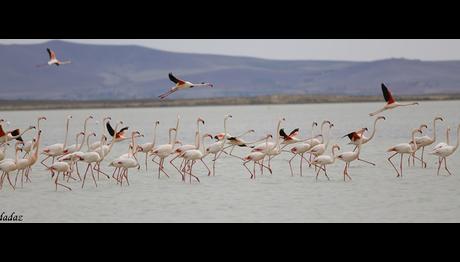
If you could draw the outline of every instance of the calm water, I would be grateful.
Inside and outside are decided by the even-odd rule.
[[[204,169],[197,163],[196,172],[201,178],[201,184],[183,184],[178,173],[167,164],[167,170],[173,177],[158,180],[150,160],[148,173],[143,169],[129,172],[131,186],[121,188],[114,182],[102,178],[97,189],[91,182],[81,190],[79,182],[71,182],[72,192],[61,190],[56,192],[48,174],[40,164],[35,165],[31,176],[33,183],[13,192],[6,183],[0,194],[0,212],[23,214],[25,222],[75,221],[128,222],[134,221],[157,222],[372,222],[460,222],[460,162],[458,153],[451,157],[448,164],[454,176],[436,176],[436,158],[427,155],[428,168],[412,167],[406,169],[404,178],[398,179],[387,160],[386,149],[395,144],[409,141],[411,129],[425,122],[429,127],[427,134],[432,135],[432,118],[439,113],[447,120],[438,125],[438,141],[445,141],[445,128],[450,125],[453,129],[452,142],[456,142],[455,134],[460,118],[460,101],[443,102],[422,102],[420,106],[408,107],[384,113],[388,120],[379,123],[374,140],[364,146],[361,157],[376,162],[376,168],[356,161],[350,170],[353,181],[344,184],[342,174],[344,163],[338,162],[328,169],[331,182],[322,178],[316,183],[312,169],[304,168],[304,177],[298,175],[298,158],[294,163],[295,176],[291,178],[287,161],[291,154],[285,153],[272,161],[274,175],[258,176],[255,181],[249,180],[249,175],[237,158],[225,157],[217,162],[216,177],[207,177]],[[104,115],[109,115],[115,120],[123,120],[133,130],[138,130],[145,134],[140,143],[152,139],[154,121],[160,120],[157,144],[167,143],[167,129],[175,125],[175,116],[180,113],[182,120],[178,138],[185,143],[193,143],[196,118],[200,116],[207,122],[203,132],[215,133],[223,131],[223,115],[230,113],[234,117],[227,122],[230,134],[238,134],[250,129],[255,129],[256,133],[248,136],[246,140],[255,140],[268,133],[275,133],[277,119],[285,116],[286,122],[282,125],[289,131],[299,126],[301,137],[310,136],[311,121],[331,120],[335,126],[332,130],[332,140],[342,146],[342,151],[348,151],[352,149],[341,136],[356,128],[365,127],[372,129],[373,119],[366,115],[380,107],[382,103],[363,103],[359,104],[336,104],[202,107],[180,108],[128,109],[2,112],[0,117],[8,119],[13,127],[24,127],[34,123],[37,116],[44,115],[49,119],[43,123],[43,145],[64,141],[65,116],[70,113],[74,117],[70,124],[71,144],[75,141],[74,134],[83,128],[83,119],[91,113],[100,121]],[[107,160],[127,152],[128,141],[116,145]],[[101,126],[94,121],[89,123],[89,130],[100,133]],[[246,151],[238,148],[235,154],[244,155]],[[103,170],[111,172],[105,161]],[[9,149],[7,157],[13,157],[13,151]],[[25,138],[33,137],[31,132]]]

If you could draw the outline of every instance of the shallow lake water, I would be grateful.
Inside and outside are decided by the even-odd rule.
[[[429,124],[425,134],[432,136],[432,119],[439,114],[445,118],[445,122],[437,122],[437,142],[445,142],[445,130],[448,125],[452,128],[451,143],[456,143],[457,126],[460,122],[460,101],[445,101],[440,102],[421,102],[419,106],[401,108],[382,113],[388,120],[379,122],[374,139],[363,147],[361,158],[377,163],[375,167],[361,162],[353,162],[350,171],[352,181],[344,183],[342,173],[344,163],[339,161],[328,167],[329,181],[322,176],[316,182],[314,170],[304,164],[304,176],[299,177],[299,158],[293,161],[295,176],[291,176],[287,160],[291,157],[291,153],[283,153],[272,161],[273,174],[258,175],[256,180],[251,180],[241,160],[224,155],[216,164],[216,176],[208,177],[205,169],[198,162],[194,171],[200,178],[201,183],[182,183],[178,172],[166,162],[166,170],[172,176],[157,178],[157,166],[150,160],[148,173],[143,165],[144,155],[138,155],[142,170],[130,170],[130,186],[119,187],[113,179],[100,178],[97,189],[90,179],[82,190],[79,182],[73,181],[67,183],[74,191],[65,191],[62,187],[56,193],[49,174],[39,163],[32,168],[31,182],[13,191],[6,182],[0,194],[0,212],[22,214],[25,222],[460,222],[460,154],[456,153],[449,158],[448,165],[454,176],[446,176],[443,169],[441,176],[436,176],[437,158],[424,154],[429,167],[423,170],[419,163],[408,168],[406,158],[404,162],[404,178],[396,178],[396,173],[387,160],[390,154],[385,151],[392,145],[409,141],[411,130],[423,123]],[[331,144],[338,143],[344,152],[354,149],[342,135],[361,127],[368,127],[372,132],[373,119],[367,114],[381,107],[383,103],[351,103],[343,104],[275,105],[117,109],[38,111],[16,111],[2,112],[0,117],[11,121],[10,128],[23,128],[35,123],[36,116],[45,115],[49,120],[42,122],[43,137],[42,146],[64,141],[65,115],[73,115],[70,125],[69,143],[75,143],[75,132],[83,130],[83,119],[91,113],[99,121],[108,114],[114,120],[122,120],[130,127],[129,131],[137,130],[146,136],[136,141],[140,143],[152,140],[154,121],[159,120],[157,144],[166,144],[168,139],[167,129],[175,126],[176,114],[182,116],[178,139],[187,144],[193,144],[196,118],[201,116],[206,122],[201,132],[215,134],[223,131],[223,116],[230,113],[234,117],[228,121],[228,132],[235,135],[254,128],[255,133],[244,138],[249,141],[256,140],[269,133],[275,134],[277,121],[282,116],[287,120],[281,125],[289,132],[296,127],[300,128],[300,137],[310,137],[312,121],[330,120],[335,124],[331,132]],[[110,174],[109,161],[128,151],[129,141],[124,141],[115,145],[112,151],[103,164],[103,170]],[[88,126],[89,131],[101,133],[101,124],[91,120]],[[249,151],[244,148],[237,148],[234,152],[242,157]],[[23,137],[29,141],[35,132],[30,132]],[[11,147],[7,152],[9,158],[15,157]],[[211,166],[211,156],[204,161]],[[399,164],[399,157],[394,157],[395,163]],[[80,171],[85,168],[81,162]]]

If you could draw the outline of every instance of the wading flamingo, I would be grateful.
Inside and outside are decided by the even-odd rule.
[[[36,136],[35,138],[29,141],[26,141],[24,144],[23,150],[25,153],[23,157],[25,157],[29,155],[32,150],[32,145],[35,144],[36,144]],[[36,128],[37,134],[41,131],[40,126],[40,122],[43,120],[47,120],[47,118],[43,116],[37,118],[37,123]]]
[[[255,179],[256,177],[256,172],[255,168],[256,164],[258,164],[260,168],[261,173],[263,172],[263,168],[267,168],[272,175],[272,171],[271,168],[263,164],[263,160],[267,154],[268,150],[262,150],[260,151],[254,151],[249,154],[243,158],[243,166],[247,169],[250,174],[250,179]],[[268,140],[273,137],[271,136],[273,135],[269,134],[265,137],[265,148],[269,148],[269,144]],[[246,164],[252,161],[253,163],[253,172],[248,168]]]
[[[322,143],[318,144],[319,145],[314,146],[309,150],[305,153],[308,153],[315,156],[316,157],[323,154],[326,150],[329,144],[330,140],[330,131],[333,126],[334,126],[330,121],[326,120],[324,122],[323,120],[321,127]],[[329,125],[327,138],[327,142],[325,144],[324,139],[325,141],[324,134],[324,128],[327,123]]]
[[[327,171],[326,166],[329,165],[334,164],[336,159],[336,155],[335,150],[336,149],[340,150],[340,146],[336,144],[335,143],[332,147],[332,155],[321,155],[312,160],[311,163],[319,167],[319,169],[316,175],[316,181],[318,178],[319,174],[323,169],[325,176],[326,176],[328,180],[330,180],[327,174]]]
[[[123,183],[123,178],[125,178],[128,185],[129,185],[128,173],[130,168],[140,168],[140,166],[137,160],[134,156],[134,152],[136,147],[135,140],[135,135],[139,135],[141,134],[137,131],[133,131],[131,135],[131,145],[130,150],[127,157],[122,157],[117,160],[116,164],[120,166],[122,171],[121,173],[121,177],[116,180],[120,183],[121,187]]]
[[[196,161],[200,160],[204,165],[208,171],[208,176],[209,176],[211,172],[209,168],[203,160],[203,158],[205,155],[205,148],[204,140],[206,137],[213,138],[212,135],[208,134],[204,134],[201,140],[201,149],[200,146],[200,138],[199,136],[196,145],[196,149],[191,149],[183,152],[181,156],[182,157],[184,158],[185,162],[184,167],[182,171],[184,172],[184,178],[187,173],[187,166],[188,168],[188,173],[190,181],[191,184],[192,180],[192,177],[194,177],[196,181],[200,182],[199,178],[193,174],[192,170],[194,165],[195,165]]]
[[[56,171],[57,173],[54,183],[55,183],[55,191],[57,191],[58,187],[58,186],[62,186],[70,191],[73,190],[69,187],[60,183],[59,182],[59,176],[62,172],[65,177],[66,174],[70,176],[71,168],[71,167],[67,162],[61,161],[59,161],[54,163],[49,167],[46,169],[50,170],[52,177],[54,177]]]
[[[160,95],[159,98],[162,99],[166,98],[166,97],[175,92],[179,90],[197,87],[213,87],[213,85],[212,84],[203,82],[199,84],[195,84],[187,81],[185,81],[177,78],[171,73],[168,74],[169,78],[174,84],[175,82],[175,86],[170,89],[170,91]]]
[[[275,142],[269,142],[267,141],[263,144],[257,146],[250,152],[262,152],[266,154],[269,158],[268,159],[268,167],[271,168],[271,159],[275,156],[280,154],[281,153],[280,144],[280,133],[281,123],[285,121],[285,118],[280,118],[277,124]]]
[[[153,135],[152,142],[148,142],[143,144],[138,145],[137,149],[139,153],[140,152],[141,152],[145,154],[145,162],[146,172],[148,169],[148,155],[150,151],[152,151],[155,145],[156,141],[156,136],[157,126],[158,126],[160,122],[158,121],[157,120],[154,124],[154,130]]]
[[[403,158],[404,154],[408,154],[410,155],[414,153],[417,149],[417,146],[415,140],[415,136],[416,132],[421,134],[422,132],[420,128],[416,128],[418,129],[413,129],[411,134],[412,140],[414,145],[412,146],[408,143],[404,143],[398,144],[389,148],[386,152],[394,152],[394,154],[389,157],[388,160],[390,163],[394,168],[397,173],[397,177],[402,177],[403,173]],[[397,155],[398,154],[402,155],[401,156],[400,167],[400,173],[397,169],[391,160],[393,157]],[[414,154],[413,158],[414,157],[418,159]]]
[[[442,117],[440,116],[438,116],[433,119],[433,137],[430,137],[427,135],[419,137],[416,137],[415,141],[417,144],[417,149],[421,149],[422,151],[421,156],[420,160],[421,158],[422,167],[426,168],[427,166],[426,162],[424,160],[424,150],[426,146],[429,146],[435,143],[436,141],[436,122],[437,120],[442,121],[444,121]],[[427,127],[425,124],[424,127]],[[413,153],[416,154],[416,153],[417,152]]]
[[[103,118],[101,128],[102,126],[101,135],[105,135],[105,129],[107,125],[107,122],[111,120],[111,117],[107,117],[109,116]],[[93,150],[95,150],[101,146],[100,141],[96,141],[90,145],[90,149]],[[84,131],[86,134],[86,124],[85,127]],[[112,129],[113,130],[111,126],[110,127],[110,123],[109,125],[111,130]]]
[[[156,157],[159,157],[160,159],[158,163],[158,177],[159,179],[162,171],[169,179],[169,175],[165,172],[164,167],[164,163],[165,159],[173,153],[175,149],[174,147],[175,147],[177,140],[177,136],[179,129],[180,116],[177,116],[176,127],[174,128],[170,128],[169,131],[169,143],[167,144],[161,145],[153,149],[150,154]],[[174,136],[172,140],[171,132],[173,132],[174,130]]]
[[[227,136],[223,136],[225,137],[221,140],[213,143],[206,148],[206,155],[211,154],[215,155],[214,156],[213,160],[212,176],[215,176],[215,166],[218,156],[219,153],[223,150],[228,138]],[[226,115],[224,118],[224,133],[227,134],[227,120],[230,118],[232,118],[232,115]]]
[[[352,179],[349,175],[348,171],[350,163],[358,159],[360,154],[362,144],[362,140],[361,140],[358,145],[358,148],[356,149],[358,150],[345,152],[338,155],[337,158],[342,161],[345,162],[345,167],[343,172],[344,178],[344,182],[348,176],[349,180],[353,180]]]
[[[384,98],[387,103],[384,107],[380,109],[375,112],[369,114],[370,116],[374,116],[386,110],[393,109],[397,107],[414,105],[418,105],[419,104],[418,102],[406,103],[401,103],[396,101],[393,97],[389,89],[382,83],[381,86]]]
[[[48,146],[43,149],[42,154],[44,154],[47,156],[41,162],[42,166],[48,167],[44,162],[51,157],[52,159],[52,163],[54,163],[55,158],[62,155],[67,145],[70,119],[72,119],[72,115],[68,115],[66,119],[66,123],[65,140],[63,144],[59,143]]]
[[[445,168],[449,175],[452,175],[450,171],[448,170],[447,165],[447,157],[448,157],[454,154],[458,148],[460,143],[460,125],[458,125],[457,130],[457,141],[455,146],[449,145],[445,145],[440,147],[436,149],[429,153],[437,156],[440,158],[438,162],[438,169],[437,173],[438,175],[441,167],[443,159]]]
[[[0,164],[0,171],[2,171],[3,172],[1,177],[0,178],[0,191],[3,187],[3,183],[5,178],[6,177],[11,187],[15,190],[15,186],[12,183],[10,177],[10,173],[16,171],[17,169],[17,163],[19,159],[19,152],[23,149],[18,145],[23,145],[22,141],[17,141],[15,147],[16,152],[15,159],[7,159],[3,160]]]

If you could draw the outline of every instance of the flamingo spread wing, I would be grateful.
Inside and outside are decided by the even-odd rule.
[[[181,85],[185,83],[186,82],[177,78],[171,73],[169,73],[169,75],[168,75],[170,80],[176,84]]]
[[[293,130],[289,135],[289,137],[292,137],[297,136],[299,132],[299,128],[297,128]]]
[[[129,128],[130,127],[126,127],[122,128],[118,133],[117,131],[116,138],[122,138],[124,134],[124,132],[128,130]]]
[[[387,103],[390,104],[394,103],[395,101],[389,89],[382,83],[381,86],[384,98]]]
[[[356,132],[352,132],[348,134],[347,134],[342,137],[343,138],[348,136],[348,137],[351,141],[355,141],[361,138],[361,135]]]
[[[112,127],[108,121],[106,124],[106,125],[108,132],[110,135],[111,136],[113,137],[115,134],[115,132],[113,128]]]
[[[290,136],[286,134],[284,130],[284,128],[283,128],[279,130],[279,134],[282,138],[283,136],[283,139],[288,139],[289,137]]]
[[[2,137],[6,135],[6,133],[4,131],[2,126],[0,124],[0,137]]]
[[[49,55],[50,60],[52,60],[56,59],[56,57],[55,52],[48,48],[47,47],[47,51]]]

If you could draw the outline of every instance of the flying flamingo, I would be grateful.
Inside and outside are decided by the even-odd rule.
[[[438,175],[441,167],[443,159],[445,168],[449,175],[452,175],[450,171],[448,170],[447,165],[447,157],[448,157],[455,153],[455,152],[458,148],[460,143],[460,125],[458,125],[457,130],[457,142],[455,146],[450,145],[440,146],[442,147],[436,149],[429,153],[437,156],[440,158],[438,162],[438,169],[437,173]]]
[[[177,136],[179,129],[180,116],[177,116],[177,118],[176,127],[174,128],[169,129],[169,143],[164,145],[161,145],[153,149],[150,154],[156,156],[160,158],[160,161],[157,163],[159,167],[158,170],[158,177],[159,179],[162,171],[169,179],[169,175],[164,171],[164,160],[174,152],[175,147],[177,140]],[[172,140],[171,132],[173,132],[174,130],[174,136]]]
[[[443,121],[443,118],[440,116],[438,116],[433,119],[433,137],[430,137],[426,135],[425,136],[417,137],[416,137],[415,141],[417,144],[417,149],[422,149],[421,158],[422,163],[422,167],[425,167],[426,169],[426,162],[424,162],[424,150],[426,146],[429,146],[433,144],[436,140],[436,121],[438,120]],[[425,128],[428,126],[424,125]],[[414,155],[416,153],[415,151]]]
[[[47,65],[51,66],[54,65],[58,66],[66,64],[70,64],[71,62],[70,60],[64,61],[62,61],[58,60],[54,51],[48,48],[45,50],[47,50],[49,57],[49,61],[45,64],[37,65],[37,67],[45,66]]]
[[[171,88],[171,90],[159,96],[160,99],[164,99],[165,98],[171,94],[179,90],[190,88],[199,87],[213,87],[213,85],[212,84],[203,82],[199,84],[195,84],[187,81],[181,80],[177,78],[171,73],[169,73],[169,78],[172,82],[176,84],[175,86]]]
[[[157,126],[158,126],[160,122],[158,121],[157,120],[154,124],[154,130],[153,135],[152,142],[148,142],[140,145],[139,144],[137,148],[138,152],[146,153],[145,154],[145,162],[146,172],[148,168],[148,162],[147,164],[148,156],[149,152],[154,148],[156,141],[156,136]]]
[[[199,136],[196,145],[196,149],[191,149],[183,152],[181,156],[184,158],[185,162],[183,170],[184,174],[184,177],[187,172],[186,168],[188,167],[188,172],[190,179],[190,184],[192,181],[192,177],[194,177],[199,183],[200,181],[197,176],[193,175],[192,171],[193,167],[198,160],[199,160],[204,164],[208,171],[208,176],[210,175],[211,171],[203,160],[203,158],[205,155],[205,149],[204,140],[206,137],[213,138],[212,135],[208,134],[204,134],[201,140],[202,141],[200,149],[200,141]]]
[[[72,115],[68,115],[66,119],[66,123],[65,140],[63,144],[59,143],[48,146],[43,149],[42,153],[46,155],[47,157],[41,161],[41,164],[46,167],[48,167],[44,162],[51,157],[52,157],[52,163],[54,163],[54,161],[57,156],[61,156],[64,152],[64,150],[67,146],[68,134],[70,119],[72,119]]]
[[[402,177],[403,171],[402,173],[403,165],[403,158],[404,154],[408,154],[410,155],[414,153],[417,149],[417,145],[415,141],[415,136],[416,132],[421,134],[422,132],[420,128],[418,128],[412,130],[412,135],[413,147],[412,145],[408,143],[404,143],[398,144],[389,148],[386,152],[394,152],[394,154],[389,157],[388,160],[394,168],[397,173],[397,177]],[[397,169],[391,160],[393,157],[397,155],[398,154],[402,155],[401,156],[400,167],[400,173]],[[417,158],[418,159],[414,154],[413,157]]]
[[[32,149],[32,145],[35,144],[36,140],[36,136],[34,139],[26,142],[24,144],[23,150],[25,153],[24,157],[25,157],[30,153]],[[37,118],[37,123],[36,127],[37,133],[41,131],[40,126],[40,121],[45,120],[47,120],[47,118],[43,116]]]
[[[22,144],[20,145],[24,144],[20,141],[17,141],[15,147],[16,152],[16,156],[15,160],[11,159],[7,159],[3,160],[0,164],[0,170],[3,172],[1,177],[0,178],[0,190],[2,189],[5,176],[7,178],[9,183],[13,189],[14,190],[16,189],[15,188],[11,181],[10,177],[10,173],[16,171],[17,169],[17,163],[19,159],[19,152],[23,149],[18,145]]]
[[[207,147],[206,150],[206,155],[211,154],[213,154],[214,155],[213,162],[212,176],[215,176],[215,166],[218,156],[219,153],[223,150],[228,138],[229,137],[225,136],[224,137],[222,140],[215,142]],[[226,115],[224,118],[224,133],[227,134],[227,120],[230,118],[232,118],[232,115]]]
[[[418,102],[406,103],[401,103],[396,101],[393,97],[389,89],[382,83],[381,86],[384,98],[387,103],[384,107],[380,109],[375,112],[369,114],[370,116],[374,116],[386,110],[392,109],[397,107],[404,106],[416,105],[420,104]]]
[[[360,154],[362,144],[362,140],[360,140],[357,150],[345,152],[338,155],[337,158],[342,161],[345,162],[345,167],[343,173],[344,177],[344,181],[346,181],[347,176],[350,180],[352,180],[350,176],[349,175],[348,170],[351,162],[352,162],[358,159]]]
[[[250,174],[250,179],[255,179],[256,177],[256,173],[255,168],[256,164],[258,164],[262,174],[263,168],[264,168],[268,169],[271,174],[272,172],[271,168],[263,164],[263,159],[266,157],[268,150],[260,150],[258,151],[253,151],[249,154],[243,158],[243,166],[247,169]],[[268,134],[265,138],[265,148],[269,148],[269,141],[268,143],[269,138],[273,138],[271,134]],[[253,161],[254,165],[253,166],[253,172],[248,168],[246,164],[250,162]]]
[[[336,144],[335,143],[332,147],[332,155],[321,155],[317,157],[310,162],[314,165],[320,166],[316,175],[316,179],[317,181],[320,171],[322,170],[325,172],[324,173],[328,180],[330,180],[327,174],[327,171],[326,166],[329,165],[334,164],[336,159],[336,155],[335,150],[336,149],[340,150],[340,146]]]

